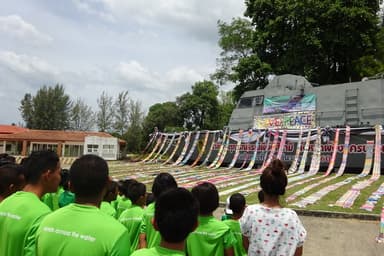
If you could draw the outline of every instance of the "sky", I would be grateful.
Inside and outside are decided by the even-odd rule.
[[[61,83],[72,100],[80,99],[97,111],[97,100],[104,90],[109,96],[116,98],[119,92],[128,91],[130,98],[141,103],[145,112],[152,104],[170,101],[175,101],[176,97],[191,91],[191,87],[195,82],[210,78],[216,67],[216,59],[219,55],[217,20],[230,22],[232,18],[242,16],[245,9],[244,0],[62,0],[58,1],[46,0],[1,0],[0,14],[0,124],[23,123],[19,110],[20,102],[26,93],[34,95],[43,85],[52,86]]]

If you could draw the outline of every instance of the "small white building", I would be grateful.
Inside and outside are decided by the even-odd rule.
[[[120,149],[119,147],[119,143],[118,138],[112,137],[87,136],[86,135],[84,142],[84,150],[83,154],[94,154],[99,156],[107,160],[114,160],[118,159]]]

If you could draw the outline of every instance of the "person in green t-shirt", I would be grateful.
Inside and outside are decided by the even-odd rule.
[[[110,181],[107,187],[107,190],[103,200],[101,203],[100,208],[101,211],[115,218],[116,218],[116,211],[114,207],[110,204],[115,200],[116,200],[118,192],[118,184],[117,182],[112,180],[113,181]]]
[[[24,173],[26,184],[23,189],[6,198],[0,205],[0,255],[8,256],[35,255],[35,233],[42,219],[51,211],[49,207],[43,203],[40,199],[44,194],[57,191],[60,180],[60,161],[58,155],[52,151],[36,151],[31,153],[27,159],[23,163]]]
[[[120,199],[117,203],[116,218],[118,219],[123,211],[130,208],[132,205],[132,203],[130,199],[129,198],[129,186],[133,183],[137,183],[137,180],[133,179],[126,179],[122,181],[122,185],[120,188],[122,193],[122,197]]]
[[[185,240],[190,233],[196,228],[198,216],[199,208],[198,202],[191,192],[183,188],[174,188],[161,194],[156,201],[155,212],[153,223],[154,228],[160,232],[161,236],[161,240],[160,244],[154,247],[141,249],[134,252],[131,256],[185,256]]]
[[[144,211],[142,221],[140,227],[139,244],[139,248],[150,248],[160,244],[161,237],[159,232],[154,229],[152,225],[152,220],[154,215],[155,209],[156,200],[160,195],[162,193],[169,189],[177,188],[177,182],[171,174],[167,173],[159,173],[155,178],[152,187],[152,191],[155,201],[147,206],[147,207]]]
[[[139,238],[140,230],[140,226],[143,215],[144,210],[143,208],[145,204],[146,200],[146,185],[140,182],[136,182],[131,184],[129,187],[129,192],[128,194],[129,198],[133,204],[131,208],[125,210],[120,216],[118,220],[128,229],[131,242],[131,251],[135,251],[137,249]]]
[[[25,179],[23,171],[23,167],[20,165],[12,163],[7,163],[5,164],[0,166],[0,202],[1,202],[6,198],[12,194],[18,191],[22,190],[25,184]]]
[[[246,256],[247,254],[243,244],[242,235],[239,220],[243,214],[244,210],[245,210],[246,202],[245,198],[242,194],[238,193],[234,193],[236,194],[231,195],[229,199],[229,204],[228,208],[230,209],[232,213],[231,218],[223,221],[231,230],[235,237],[237,241],[237,242],[234,246],[234,255],[237,256]]]
[[[65,169],[61,171],[61,183],[63,190],[63,192],[59,195],[58,199],[58,203],[60,208],[65,206],[75,201],[75,194],[70,191],[69,186],[69,170]]]
[[[42,256],[60,255],[61,256],[84,255],[102,256],[117,255],[121,256],[130,255],[130,243],[128,231],[124,226],[112,217],[105,214],[99,208],[101,202],[104,196],[109,180],[109,169],[106,161],[100,157],[95,155],[84,155],[73,162],[70,171],[70,183],[71,189],[76,195],[75,203],[69,205],[59,209],[46,217],[42,222],[36,234],[36,249],[37,255]]]
[[[196,197],[200,204],[199,217],[199,224],[196,230],[189,235],[187,239],[187,249],[188,255],[234,256],[233,246],[236,244],[236,240],[233,234],[227,225],[216,219],[213,215],[213,213],[219,205],[219,196],[218,191],[214,184],[208,182],[204,182],[192,188],[192,194]]]

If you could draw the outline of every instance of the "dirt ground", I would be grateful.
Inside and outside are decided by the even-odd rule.
[[[308,233],[306,241],[304,245],[304,251],[303,255],[308,256],[342,256],[346,255],[351,256],[384,256],[384,243],[378,244],[375,239],[379,232],[379,221],[371,221],[355,219],[335,218],[304,216],[299,215],[300,218]],[[216,217],[220,218],[223,213],[223,208],[219,208],[215,213]]]

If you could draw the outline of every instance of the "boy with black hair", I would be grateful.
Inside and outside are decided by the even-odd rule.
[[[60,208],[65,206],[75,201],[75,194],[70,191],[69,184],[69,170],[67,169],[63,169],[61,172],[61,180],[62,178],[61,184],[63,191],[59,194],[58,199],[58,203]]]
[[[137,180],[133,179],[126,179],[122,181],[122,185],[121,188],[122,195],[118,201],[117,204],[116,214],[116,218],[118,219],[123,211],[130,208],[132,206],[132,202],[129,198],[129,188],[131,184],[136,183],[137,183]]]
[[[217,189],[214,184],[208,182],[204,182],[192,188],[192,194],[196,197],[200,204],[199,217],[199,224],[196,230],[189,235],[187,239],[187,249],[188,255],[212,255],[219,256],[223,255],[228,256],[234,256],[233,247],[236,243],[236,240],[234,236],[227,225],[216,219],[213,215],[213,213],[219,205],[219,195]]]
[[[170,189],[177,188],[177,182],[171,174],[167,173],[159,173],[154,180],[152,187],[152,191],[154,198],[154,202],[148,205],[148,207],[144,210],[143,217],[140,228],[139,243],[139,248],[150,248],[160,244],[161,237],[159,232],[154,229],[152,225],[152,221],[155,211],[156,200],[161,194]]]
[[[236,194],[231,195],[229,199],[229,208],[230,208],[232,212],[231,219],[224,220],[223,223],[227,225],[230,229],[235,237],[237,241],[237,242],[234,246],[234,255],[237,256],[244,256],[248,255],[243,245],[242,234],[241,232],[239,220],[243,214],[244,211],[246,206],[246,202],[245,198],[242,194],[238,193],[234,193]]]
[[[44,256],[58,255],[62,256],[85,255],[101,256],[114,255],[130,255],[130,241],[128,236],[128,232],[124,226],[112,217],[100,211],[99,206],[105,194],[109,179],[109,169],[106,161],[100,157],[95,155],[84,155],[73,162],[70,171],[70,183],[71,189],[76,195],[75,203],[69,205],[59,209],[48,216],[42,221],[36,235],[37,239],[36,243],[37,255]]]
[[[0,205],[0,255],[10,255],[14,256],[29,255],[33,255],[35,247],[35,234],[38,227],[43,218],[51,211],[48,206],[41,202],[40,198],[47,193],[56,191],[60,181],[60,160],[56,153],[52,151],[36,151],[31,153],[23,165],[26,184],[21,192],[19,191],[6,198]]]
[[[116,218],[116,212],[115,208],[111,205],[111,202],[115,201],[117,197],[118,191],[118,183],[115,181],[110,181],[107,187],[107,190],[102,202],[101,201],[100,210],[108,215],[112,216],[112,217]]]
[[[183,188],[175,188],[162,193],[157,199],[153,224],[154,228],[160,232],[161,236],[161,240],[160,244],[149,249],[142,249],[133,253],[132,256],[151,256],[170,255],[185,256],[185,240],[190,233],[196,228],[198,216],[199,208],[198,202],[191,192]]]
[[[135,182],[137,183],[133,183],[128,187],[129,191],[128,195],[130,200],[131,200],[132,204],[131,208],[125,210],[120,216],[118,220],[128,229],[131,242],[131,251],[135,251],[137,248],[139,240],[140,229],[141,221],[143,216],[146,199],[146,185],[140,182]]]
[[[18,191],[22,190],[25,184],[25,180],[22,166],[15,164],[7,164],[0,166],[0,202],[1,202],[6,198],[12,194]]]

